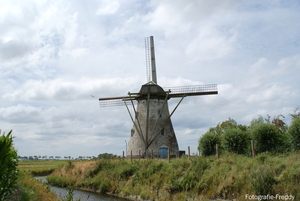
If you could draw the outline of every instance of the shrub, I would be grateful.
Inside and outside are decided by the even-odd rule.
[[[0,191],[0,200],[6,200],[6,198],[12,194],[15,188],[16,181],[18,177],[18,173],[17,168],[18,165],[17,154],[13,147],[13,137],[11,136],[12,130],[6,135],[4,133],[0,138]]]
[[[257,195],[266,195],[270,194],[271,196],[274,192],[273,191],[273,187],[276,182],[275,178],[274,177],[274,173],[271,168],[272,167],[268,166],[261,165],[250,171],[250,183],[253,190],[256,194]]]
[[[226,130],[223,136],[223,145],[225,149],[227,151],[239,154],[245,154],[249,145],[249,138],[245,131],[239,129],[234,128]]]
[[[282,141],[282,137],[279,133],[278,129],[273,125],[266,123],[262,123],[258,125],[252,130],[252,136],[255,144],[255,148],[257,153],[267,152],[268,151],[273,152],[280,149],[283,143]]]
[[[300,150],[300,118],[295,118],[292,122],[292,123],[289,128],[288,130],[289,136],[290,134],[291,143],[291,147],[295,150]]]
[[[201,155],[207,156],[216,154],[216,144],[220,143],[219,142],[219,140],[216,134],[209,132],[208,132],[201,137],[199,141],[198,150],[203,154]]]

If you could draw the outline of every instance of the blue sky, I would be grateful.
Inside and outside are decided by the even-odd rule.
[[[299,107],[300,41],[300,3],[296,0],[257,1],[177,0],[128,1],[122,0],[66,1],[10,1],[0,0],[0,128],[4,133],[12,129],[15,137],[15,146],[21,156],[39,155],[80,156],[94,156],[106,152],[121,155],[125,147],[125,140],[129,140],[132,124],[125,107],[99,108],[98,98],[103,97],[125,95],[129,92],[137,92],[142,84],[146,83],[146,68],[144,44],[144,38],[153,34],[155,42],[157,73],[158,84],[162,86],[178,86],[204,84],[218,84],[219,95],[215,96],[189,97],[184,99],[172,118],[180,149],[187,150],[187,146],[191,146],[191,151],[196,153],[198,140],[208,129],[229,118],[233,118],[240,124],[248,125],[253,118],[270,116],[284,115],[286,123],[290,122],[289,114]],[[170,110],[177,104],[175,100],[170,102]]]

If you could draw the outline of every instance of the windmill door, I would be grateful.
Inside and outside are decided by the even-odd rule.
[[[160,158],[162,159],[166,159],[168,154],[168,148],[160,148],[159,150]]]

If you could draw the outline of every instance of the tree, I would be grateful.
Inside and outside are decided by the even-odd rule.
[[[246,132],[240,129],[235,128],[231,128],[226,130],[223,136],[223,140],[222,142],[224,149],[230,152],[231,152],[239,154],[246,154],[247,149],[250,143],[249,137]]]
[[[107,159],[115,158],[118,156],[111,153],[101,153],[103,154],[99,154],[98,157],[98,158],[102,158]]]
[[[286,118],[281,114],[280,115],[274,116],[274,117],[271,122],[271,118],[268,114],[267,117],[266,119],[265,117],[265,121],[270,124],[272,124],[278,129],[280,133],[285,133],[287,131],[287,127],[285,123],[282,119]]]
[[[291,145],[292,149],[296,150],[300,150],[300,118],[294,118],[294,120],[293,120],[291,125],[289,127],[288,132],[290,136],[291,141]]]
[[[18,165],[17,152],[13,147],[13,138],[11,134],[12,130],[6,135],[4,133],[0,138],[0,191],[0,200],[5,200],[13,193],[18,175],[17,167]]]
[[[280,135],[278,130],[274,125],[266,123],[261,123],[254,127],[254,128],[252,131],[252,136],[255,144],[255,148],[257,153],[260,153],[268,151],[275,151],[281,149],[281,147],[283,144],[282,136]]]
[[[227,129],[237,128],[242,130],[246,131],[247,127],[247,126],[239,124],[237,124],[237,123],[234,119],[230,118],[228,118],[228,120],[221,122],[223,123],[217,123],[219,124],[215,127],[211,127],[208,132],[214,133],[215,134],[219,136],[222,136]]]
[[[264,123],[264,119],[261,115],[257,118],[253,118],[251,121],[249,127],[248,125],[248,130],[251,132],[256,126],[262,123]]]
[[[208,132],[204,134],[199,140],[198,150],[200,151],[202,155],[207,156],[216,154],[216,144],[219,144],[219,139],[217,135],[211,132]]]
[[[294,114],[289,114],[293,119],[300,118],[300,109],[298,108],[297,108],[294,110]]]

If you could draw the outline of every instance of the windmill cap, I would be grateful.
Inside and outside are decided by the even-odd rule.
[[[147,99],[148,93],[150,93],[150,98],[153,99],[159,99],[164,98],[166,97],[166,93],[163,89],[163,88],[153,82],[150,82],[143,85],[142,86],[139,92],[139,99]]]

